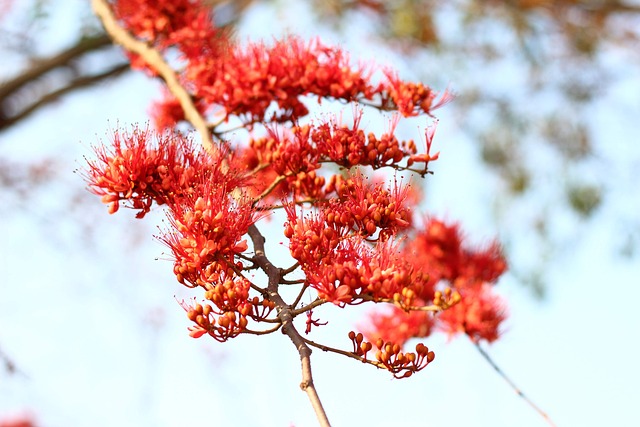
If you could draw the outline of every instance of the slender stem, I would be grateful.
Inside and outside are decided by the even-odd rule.
[[[281,275],[284,276],[296,270],[300,265],[298,261],[296,261],[291,267],[284,269],[281,270]]]
[[[264,198],[274,190],[277,186],[280,183],[287,178],[287,175],[279,175],[262,193],[253,200],[254,205],[258,202]]]
[[[292,304],[291,305],[291,306],[294,311],[294,313],[296,313],[296,308],[309,286],[306,282],[301,288],[296,298]],[[295,314],[294,314],[294,316],[298,314],[301,314],[299,313]]]
[[[248,233],[253,243],[256,263],[261,267],[268,277],[268,286],[267,290],[269,297],[275,304],[278,311],[278,317],[282,323],[282,332],[289,337],[297,349],[300,356],[302,372],[302,380],[300,386],[302,390],[306,392],[321,427],[330,427],[330,423],[314,385],[312,374],[310,356],[312,352],[305,340],[299,333],[293,324],[293,311],[289,305],[287,305],[278,292],[278,287],[281,277],[280,269],[274,266],[266,256],[264,246],[265,240],[263,236],[255,225],[251,225],[248,231]]]
[[[482,348],[478,342],[474,342],[472,341],[479,352],[483,357],[489,364],[507,383],[515,392],[537,412],[542,418],[546,420],[548,424],[555,427],[555,423],[551,419],[543,410],[532,402],[515,384],[501,369],[493,360],[486,351]]]
[[[184,112],[186,118],[194,127],[200,135],[204,149],[211,154],[216,153],[216,148],[213,143],[207,123],[195,106],[190,95],[180,83],[175,72],[163,58],[159,52],[142,41],[138,40],[118,24],[117,20],[106,0],[92,0],[92,5],[95,13],[101,20],[105,29],[114,42],[121,45],[127,50],[141,56],[162,78],[171,92],[179,102]]]
[[[278,330],[282,326],[279,322],[278,325],[266,330],[260,330],[256,331],[256,330],[245,329],[241,332],[244,334],[261,335],[269,334],[274,332]]]
[[[296,309],[292,310],[292,311],[294,315],[295,316],[299,315],[313,309],[318,306],[325,304],[327,301],[318,298],[309,304],[304,306],[299,309]],[[292,306],[295,307],[295,305]]]
[[[364,302],[385,303],[392,304],[401,309],[405,311],[420,311],[439,312],[443,311],[443,308],[437,305],[419,306],[406,306],[392,299],[388,298],[374,298],[369,295],[364,294],[357,297]]]
[[[364,363],[370,364],[380,369],[387,369],[383,363],[366,359],[351,352],[320,344],[302,337],[305,342],[309,345],[317,348],[321,350],[326,352],[330,352],[346,356],[360,361]]]

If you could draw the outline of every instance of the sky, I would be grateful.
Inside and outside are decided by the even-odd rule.
[[[300,372],[298,354],[285,336],[241,337],[222,345],[208,338],[191,339],[186,332],[189,322],[176,300],[190,295],[174,281],[165,248],[151,237],[162,227],[163,214],[159,209],[140,222],[126,209],[110,217],[97,198],[86,193],[77,171],[92,145],[108,137],[109,128],[146,121],[149,102],[157,96],[157,85],[138,72],[88,91],[72,95],[0,135],[2,156],[15,160],[56,158],[57,180],[25,198],[0,192],[0,348],[16,362],[18,374],[0,373],[0,417],[28,412],[44,427],[181,426],[193,423],[210,426],[311,426],[317,424],[305,394],[299,390]],[[620,256],[620,218],[634,219],[640,206],[637,168],[640,151],[632,142],[637,127],[629,117],[601,108],[593,123],[606,145],[600,156],[609,156],[618,168],[592,172],[619,176],[618,185],[609,189],[607,204],[579,228],[576,217],[565,214],[554,221],[554,231],[566,239],[548,266],[549,294],[539,302],[508,273],[497,287],[508,302],[510,314],[503,337],[487,350],[505,373],[560,426],[640,425],[637,383],[640,378],[638,363],[638,258]],[[394,380],[389,373],[316,350],[312,357],[315,384],[334,425],[477,426],[541,426],[548,425],[501,379],[463,336],[452,340],[436,335],[425,342],[436,354],[436,361],[421,373],[405,380]],[[472,240],[481,243],[505,232],[483,205],[495,188],[478,167],[477,152],[443,109],[435,142],[442,154],[429,184],[426,206],[431,212],[462,222]],[[269,38],[272,29],[263,22],[292,22],[290,29],[309,37],[309,26],[300,7],[283,12],[259,7],[251,10],[240,27],[240,36]],[[314,313],[331,323],[314,331],[313,339],[347,347],[346,331],[353,329],[367,309],[342,310],[323,306]],[[637,80],[615,86],[604,103],[626,102],[638,111]],[[286,252],[275,220],[265,228],[271,253]],[[389,52],[377,54],[378,61],[395,60]],[[534,198],[521,209],[535,210],[539,202]],[[50,44],[64,43],[64,30]]]

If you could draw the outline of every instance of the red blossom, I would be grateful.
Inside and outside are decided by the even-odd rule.
[[[386,81],[381,85],[382,89],[380,91],[386,103],[391,103],[391,108],[396,110],[405,117],[410,116],[416,116],[422,114],[432,115],[433,111],[449,102],[453,99],[453,95],[449,91],[445,91],[437,100],[439,94],[428,87],[421,83],[406,82],[400,79],[396,72],[389,70],[385,70]]]
[[[183,44],[211,38],[217,32],[213,26],[209,9],[204,6],[202,1],[198,0],[117,0],[114,4],[114,12],[127,28],[138,37],[157,44],[162,48],[172,45]]]
[[[91,191],[102,197],[103,202],[108,204],[110,214],[117,211],[121,200],[125,201],[130,207],[139,211],[137,217],[142,218],[150,209],[153,202],[161,205],[195,191],[203,176],[211,170],[204,155],[195,148],[190,141],[178,135],[157,135],[147,129],[134,128],[131,133],[115,131],[111,150],[101,146],[95,148],[97,159],[88,162],[89,168],[85,175]]]
[[[363,325],[367,338],[372,341],[379,339],[396,343],[402,346],[409,340],[413,338],[424,338],[429,336],[433,331],[436,318],[432,312],[422,311],[411,311],[407,312],[395,306],[393,306],[382,312],[374,312],[368,317],[369,324]]]
[[[492,293],[490,288],[486,285],[481,286],[481,287],[464,291],[461,302],[444,311],[440,316],[438,326],[443,330],[451,335],[459,333],[464,333],[476,342],[482,339],[492,342],[498,339],[500,335],[500,325],[505,320],[506,316],[504,304],[498,296]]]
[[[431,218],[426,223],[425,230],[407,242],[403,248],[403,258],[427,279],[422,286],[415,288],[417,305],[434,304],[437,287],[449,286],[461,295],[462,299],[446,309],[434,319],[426,315],[412,314],[401,316],[399,310],[395,310],[394,315],[372,313],[370,327],[365,326],[368,336],[377,336],[403,344],[411,337],[421,337],[433,330],[434,326],[451,334],[465,333],[475,340],[484,339],[490,342],[498,338],[500,324],[505,319],[504,310],[498,297],[493,294],[490,285],[494,283],[506,269],[506,263],[498,246],[495,242],[485,249],[475,250],[464,247],[458,224],[448,225],[442,221]],[[424,326],[419,323],[421,319],[425,321]]]
[[[384,239],[397,234],[400,230],[405,229],[411,225],[412,219],[410,200],[408,196],[410,185],[400,186],[396,181],[391,189],[387,189],[382,183],[372,185],[365,182],[365,178],[360,173],[343,180],[336,181],[334,185],[337,197],[329,200],[324,210],[327,224],[337,229],[344,227],[348,228],[369,239],[373,238],[379,232],[378,238]]]
[[[412,140],[399,142],[394,133],[400,116],[395,116],[390,125],[390,129],[379,138],[372,133],[366,135],[360,127],[360,123],[363,113],[361,109],[354,113],[354,124],[350,127],[342,125],[335,122],[324,123],[316,127],[311,138],[316,142],[318,149],[327,160],[348,168],[356,165],[371,166],[377,169],[384,166],[397,165],[403,158],[416,154],[416,147]]]
[[[309,334],[311,331],[312,326],[323,326],[328,324],[328,321],[324,322],[322,322],[318,319],[312,319],[313,311],[314,310],[310,310],[308,311],[307,312],[307,317],[306,321],[305,334]]]
[[[466,247],[459,226],[430,218],[420,232],[413,229],[412,209],[418,203],[411,186],[367,181],[361,173],[326,171],[326,163],[343,168],[378,169],[388,167],[425,176],[440,153],[432,153],[435,124],[425,131],[426,148],[419,153],[413,140],[403,141],[394,136],[401,117],[428,115],[453,98],[448,91],[440,95],[422,83],[402,81],[395,72],[383,70],[382,82],[371,83],[376,66],[354,66],[343,49],[288,36],[269,45],[259,42],[242,46],[213,24],[211,7],[202,0],[116,0],[113,7],[123,26],[162,55],[174,57],[180,66],[176,76],[205,122],[215,110],[219,115],[217,122],[197,128],[219,148],[206,154],[174,130],[186,113],[170,93],[152,108],[157,128],[168,132],[159,135],[137,128],[130,133],[115,132],[111,148],[98,147],[85,175],[91,190],[102,197],[112,214],[122,204],[137,210],[142,218],[154,203],[167,206],[170,228],[162,238],[174,256],[174,272],[179,283],[204,291],[203,303],[182,304],[191,322],[190,335],[197,338],[206,334],[221,342],[247,331],[248,321],[263,322],[275,310],[290,310],[274,303],[271,272],[267,289],[251,282],[246,271],[260,267],[257,247],[255,256],[248,252],[247,232],[266,212],[284,206],[287,217],[284,233],[289,240],[290,252],[304,274],[304,285],[316,290],[319,298],[342,307],[368,301],[393,303],[391,310],[373,315],[367,333],[376,340],[375,360],[399,378],[408,377],[433,362],[435,355],[420,343],[415,352],[403,353],[402,346],[411,338],[428,336],[435,330],[468,335],[472,340],[496,340],[505,315],[503,305],[491,288],[507,267],[497,243],[478,250]],[[387,131],[381,134],[367,133],[361,126],[363,111],[355,106],[353,123],[347,126],[336,119],[301,122],[309,114],[308,101],[336,100],[394,112]],[[352,333],[353,354],[366,360],[374,345],[361,335]],[[222,139],[237,119],[251,137],[232,145]],[[132,54],[132,64],[155,73],[143,58]],[[322,323],[307,310],[306,332]],[[441,314],[414,310],[428,305]],[[299,283],[285,279],[281,269],[280,285]]]
[[[371,98],[374,89],[368,82],[368,73],[361,68],[354,69],[350,66],[348,57],[341,49],[322,45],[318,40],[307,44],[295,37],[289,37],[275,42],[273,46],[267,46],[262,43],[252,43],[243,48],[233,45],[219,58],[200,55],[189,59],[191,63],[185,75],[196,89],[196,95],[204,99],[211,104],[224,106],[229,115],[247,116],[253,122],[263,121],[268,108],[275,102],[280,112],[271,119],[278,121],[294,120],[308,114],[308,108],[301,102],[301,97],[307,95],[351,101],[360,98]]]
[[[174,230],[161,238],[171,249],[175,259],[174,271],[180,283],[203,287],[209,290],[212,283],[219,282],[221,274],[231,274],[236,263],[235,256],[247,250],[247,243],[243,238],[249,227],[258,217],[249,200],[236,200],[224,182],[209,182],[203,186],[199,196],[185,197],[170,206],[169,220]]]

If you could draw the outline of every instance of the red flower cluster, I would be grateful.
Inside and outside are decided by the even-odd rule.
[[[161,237],[174,255],[174,273],[181,284],[204,291],[204,302],[183,305],[193,325],[190,329],[192,337],[208,334],[221,342],[247,331],[248,320],[265,321],[280,300],[278,310],[293,310],[295,316],[306,312],[304,308],[283,307],[278,285],[301,283],[284,277],[298,266],[305,275],[304,284],[316,290],[320,299],[342,306],[370,301],[393,303],[392,310],[372,317],[369,335],[376,337],[376,364],[389,370],[397,377],[407,377],[433,361],[433,352],[420,343],[411,354],[400,350],[409,338],[427,336],[437,328],[452,334],[462,332],[474,339],[496,340],[504,316],[500,302],[490,288],[507,267],[496,244],[478,252],[464,248],[458,227],[429,219],[423,232],[413,233],[411,186],[368,183],[360,172],[324,173],[327,163],[344,168],[379,169],[385,167],[427,175],[429,162],[439,157],[430,151],[436,126],[426,130],[426,150],[419,152],[414,141],[399,141],[394,134],[400,117],[428,114],[452,98],[447,92],[441,97],[421,83],[404,82],[393,72],[376,67],[352,66],[344,50],[290,37],[275,42],[270,46],[256,42],[241,48],[226,32],[213,26],[210,7],[201,0],[115,0],[117,18],[134,34],[165,56],[171,48],[181,66],[177,77],[198,113],[182,95],[180,104],[169,94],[153,108],[158,128],[168,132],[185,119],[183,105],[203,136],[220,147],[205,153],[177,133],[155,136],[147,130],[134,129],[133,133],[115,133],[111,149],[99,148],[85,175],[93,192],[101,196],[112,214],[122,203],[137,210],[142,218],[154,203],[167,206],[171,231]],[[248,233],[258,247],[255,225],[261,214],[283,207],[287,213],[284,235],[289,239],[289,251],[298,263],[291,269],[271,269],[257,246],[254,255],[249,254]],[[353,124],[345,125],[335,119],[302,122],[309,112],[306,102],[313,100],[337,100],[395,112],[388,131],[378,137],[361,129],[362,111],[355,106]],[[252,135],[244,145],[223,141],[232,119]],[[374,345],[353,334],[354,354],[365,359]],[[252,283],[245,272],[259,268],[269,275],[269,287]],[[164,67],[159,67],[174,92],[184,95]],[[307,311],[307,330],[324,323],[312,318],[311,306]],[[160,58],[140,51],[151,68]],[[206,114],[219,120],[206,125]],[[435,317],[427,310],[444,312]]]
[[[208,288],[210,283],[218,282],[222,273],[232,275],[235,268],[242,268],[242,265],[236,266],[235,256],[247,250],[247,242],[241,238],[257,218],[249,201],[235,201],[223,184],[216,183],[204,186],[199,196],[182,198],[178,203],[172,205],[169,218],[175,233],[164,236],[163,239],[171,249],[176,259],[174,271],[180,283]]]
[[[375,356],[377,361],[394,375],[395,378],[406,378],[423,369],[435,359],[435,354],[431,351],[424,344],[420,343],[416,345],[415,352],[401,352],[402,348],[399,344],[391,342],[385,342],[381,339],[377,339],[376,344],[377,350]],[[353,345],[353,354],[367,360],[367,353],[374,347],[371,343],[364,340],[364,336],[360,333],[357,334],[351,330],[349,337]]]
[[[403,247],[403,258],[422,274],[429,277],[428,282],[416,299],[422,306],[441,299],[441,294],[436,291],[438,284],[454,289],[462,298],[435,317],[418,312],[406,313],[396,307],[385,313],[373,313],[371,317],[372,328],[367,332],[370,337],[379,337],[401,344],[414,337],[426,337],[434,330],[434,326],[452,334],[463,332],[475,341],[482,339],[492,342],[499,337],[499,327],[505,316],[503,304],[497,295],[493,294],[491,287],[506,269],[506,263],[497,245],[493,244],[483,250],[472,250],[464,248],[458,225],[448,225],[441,221],[429,219],[424,230]]]
[[[211,161],[195,148],[190,141],[178,135],[155,135],[147,129],[136,128],[130,133],[115,131],[111,150],[101,146],[95,148],[97,160],[87,162],[89,166],[85,178],[89,183],[91,191],[101,196],[103,202],[109,204],[109,212],[114,213],[119,209],[120,201],[125,201],[131,208],[139,210],[137,217],[142,218],[149,210],[154,201],[160,205],[170,202],[185,195],[196,193],[196,188],[217,168],[212,168]]]
[[[178,45],[182,47],[191,46],[195,43],[200,44],[204,41],[211,41],[222,34],[212,24],[211,10],[203,4],[202,0],[119,0],[114,3],[114,11],[117,16],[133,34],[140,38],[153,43],[160,49]]]
[[[392,300],[409,307],[417,293],[421,293],[427,278],[402,259],[397,248],[390,238],[410,224],[410,211],[406,204],[406,192],[396,186],[391,190],[384,189],[382,185],[370,186],[366,185],[362,176],[356,175],[334,185],[338,195],[322,205],[317,213],[300,218],[296,209],[290,205],[286,207],[288,221],[285,225],[285,236],[290,239],[290,250],[292,255],[300,264],[310,285],[319,292],[319,297],[340,305],[358,303],[364,300]],[[378,240],[373,247],[370,242]]]

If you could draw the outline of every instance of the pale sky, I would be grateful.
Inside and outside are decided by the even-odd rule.
[[[164,247],[152,239],[164,215],[158,210],[140,222],[126,209],[111,217],[97,198],[82,192],[83,183],[74,170],[81,166],[91,144],[106,136],[109,128],[146,121],[150,100],[156,98],[156,86],[138,72],[91,91],[75,94],[0,135],[2,154],[12,159],[56,157],[60,179],[12,209],[18,199],[0,192],[0,348],[14,359],[21,373],[12,376],[0,370],[0,416],[30,411],[42,427],[174,427],[186,425],[280,427],[317,425],[306,395],[299,390],[300,374],[298,354],[285,336],[241,337],[222,345],[206,337],[194,341],[187,333],[188,320],[174,298],[190,295],[175,282]],[[508,301],[510,314],[504,336],[487,350],[518,386],[560,426],[640,425],[637,358],[639,321],[635,304],[640,298],[638,257],[620,257],[620,229],[636,223],[640,207],[638,173],[640,149],[631,143],[638,134],[633,118],[606,107],[623,103],[638,113],[638,80],[621,83],[593,110],[600,159],[617,167],[590,171],[597,177],[609,176],[606,205],[583,225],[566,213],[554,218],[553,227],[564,242],[548,265],[549,294],[545,301],[538,301],[508,273],[497,287]],[[408,380],[394,380],[389,373],[335,355],[314,351],[312,358],[316,386],[333,425],[478,426],[547,426],[496,374],[463,336],[451,341],[437,334],[425,342],[437,354],[435,363]],[[443,109],[435,143],[441,152],[425,206],[432,212],[463,223],[472,240],[482,242],[516,228],[507,218],[496,226],[486,202],[497,187],[479,167],[472,141],[466,141]],[[323,307],[314,312],[330,324],[314,331],[313,339],[349,348],[346,332],[356,326],[364,311]],[[290,10],[285,17],[258,7],[244,20],[240,36],[268,37],[271,31],[263,22],[293,22],[290,29],[306,37],[313,34],[301,10]],[[287,252],[275,220],[266,227],[272,253]],[[553,190],[553,179],[536,195],[543,198]],[[533,211],[540,206],[538,198],[521,208]],[[381,62],[390,56],[383,52],[376,56]]]

